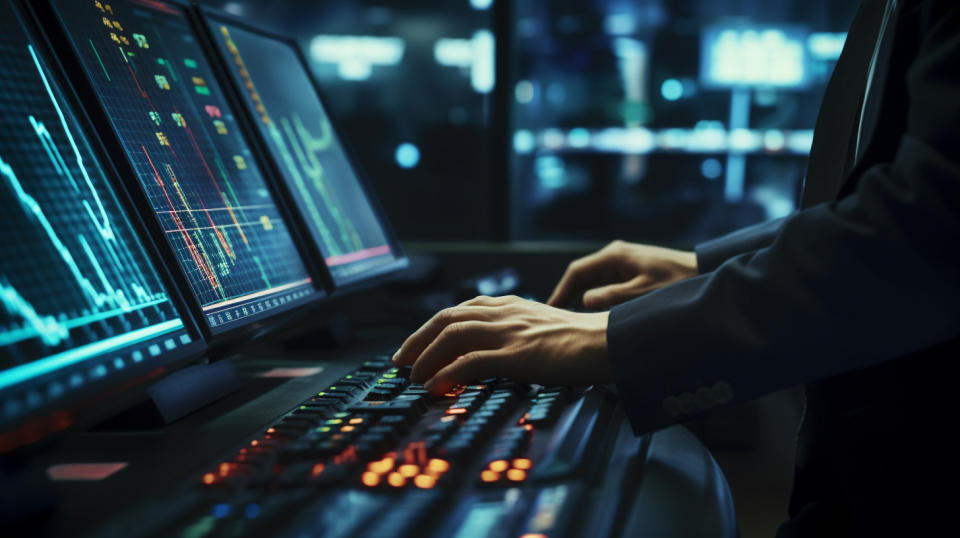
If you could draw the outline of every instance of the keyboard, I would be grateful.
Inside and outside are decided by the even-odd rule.
[[[483,380],[436,397],[408,379],[410,367],[394,367],[387,357],[374,357],[329,386],[322,387],[301,403],[197,473],[196,479],[167,497],[140,505],[94,533],[99,536],[320,536],[331,537],[394,536],[579,536],[576,517],[596,481],[603,479],[607,457],[623,422],[613,394],[603,387],[579,389],[525,385],[502,379]]]

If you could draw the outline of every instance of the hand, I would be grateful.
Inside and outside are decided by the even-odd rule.
[[[445,394],[454,386],[485,378],[503,376],[517,381],[553,385],[588,385],[612,381],[606,344],[607,313],[574,313],[513,296],[493,298],[481,296],[438,313],[405,341],[393,358],[396,365],[413,365],[410,380],[423,383],[432,394]]]
[[[607,310],[616,305],[672,283],[698,274],[696,253],[653,246],[629,243],[617,240],[611,243],[599,251],[574,261],[569,266],[546,304],[559,307],[575,304],[581,299],[586,308],[592,310]]]

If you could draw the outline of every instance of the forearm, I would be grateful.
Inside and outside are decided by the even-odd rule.
[[[718,405],[744,401],[774,390],[876,364],[957,337],[960,330],[960,261],[956,252],[942,247],[960,240],[960,214],[944,200],[960,200],[960,170],[956,163],[918,140],[906,138],[891,168],[875,167],[862,181],[863,188],[838,204],[816,206],[791,218],[771,247],[736,256],[711,273],[689,279],[611,310],[607,344],[612,369],[634,429],[645,431],[693,416]],[[920,176],[931,181],[914,182]]]
[[[695,249],[697,265],[701,274],[712,271],[718,267],[727,260],[737,255],[761,249],[771,245],[787,218],[779,218],[744,228],[721,237],[698,244]]]
[[[954,247],[960,239],[960,157],[955,150],[960,137],[960,71],[960,6],[949,2],[926,2],[924,16],[931,24],[918,34],[918,50],[906,74],[906,124],[897,149],[888,162],[866,168],[856,180],[856,190],[839,201],[802,210],[787,219],[769,247],[733,256],[714,270],[614,308],[608,317],[608,355],[632,426],[642,432],[690,417],[717,405],[740,402],[777,389],[876,365],[906,354],[960,338],[960,255]]]
[[[891,159],[858,171],[855,190],[839,201],[799,211],[785,221],[771,245],[731,257],[712,271],[621,305],[610,312],[607,338],[612,370],[633,427],[642,432],[685,419],[717,405],[740,402],[777,389],[883,363],[897,357],[960,338],[960,255],[954,247],[960,239],[960,159],[956,150],[960,135],[960,71],[960,7],[952,2],[931,0],[917,5],[916,51],[905,74],[905,130]]]

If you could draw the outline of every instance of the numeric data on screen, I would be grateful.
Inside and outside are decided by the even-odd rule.
[[[0,212],[4,228],[0,238],[0,390],[93,358],[108,358],[110,363],[75,372],[63,383],[54,383],[34,400],[58,394],[102,375],[191,342],[182,321],[144,251],[55,81],[6,0],[0,0]],[[19,414],[29,402],[11,398],[0,411],[5,418]],[[145,343],[160,336],[170,340],[170,349]]]
[[[211,326],[222,326],[298,300],[313,292],[310,278],[271,193],[181,7],[151,0],[57,0],[54,4],[134,168],[145,193]]]

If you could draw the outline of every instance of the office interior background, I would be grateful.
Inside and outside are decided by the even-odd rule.
[[[757,0],[543,0],[428,2],[423,0],[377,1],[204,1],[208,4],[263,23],[299,40],[329,102],[399,237],[405,241],[604,241],[617,238],[686,247],[746,225],[786,215],[796,206],[820,100],[843,43],[858,2],[818,0],[764,2]]]

